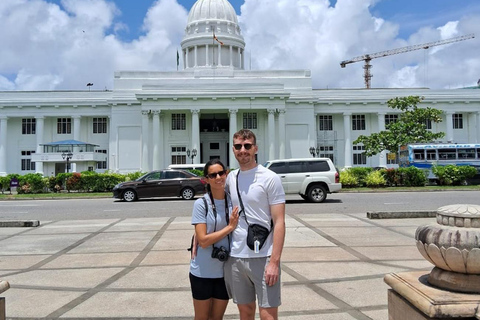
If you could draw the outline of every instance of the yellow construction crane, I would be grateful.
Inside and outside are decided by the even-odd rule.
[[[367,54],[353,58],[349,60],[345,60],[340,63],[341,67],[345,68],[347,64],[354,63],[360,61],[365,61],[364,70],[364,79],[366,88],[369,89],[370,88],[372,75],[370,71],[371,67],[370,61],[373,59],[387,56],[397,54],[404,53],[416,50],[425,49],[435,46],[443,45],[451,43],[470,39],[475,38],[475,34],[467,34],[469,35],[460,36],[448,39],[438,41],[415,45],[403,47],[375,53],[371,54]]]

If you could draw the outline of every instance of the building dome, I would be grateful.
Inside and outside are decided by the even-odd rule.
[[[187,25],[200,21],[215,20],[222,20],[238,24],[238,21],[236,13],[232,5],[226,0],[198,0],[193,6],[189,14]]]
[[[236,69],[244,69],[244,53],[245,43],[238,23],[238,19],[235,11],[232,5],[226,0],[197,0],[190,11],[184,37],[181,43],[182,51],[183,65],[184,69],[198,68],[225,67]]]

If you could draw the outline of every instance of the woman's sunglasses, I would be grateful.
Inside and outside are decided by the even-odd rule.
[[[234,149],[238,151],[241,150],[242,146],[246,149],[244,150],[250,150],[252,148],[253,144],[249,143],[244,143],[246,144],[235,144],[233,145]]]
[[[207,177],[211,179],[215,179],[217,176],[218,174],[221,177],[225,175],[226,173],[226,171],[224,170],[222,171],[221,171],[214,173],[207,174]]]

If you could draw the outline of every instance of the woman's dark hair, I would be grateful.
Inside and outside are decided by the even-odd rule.
[[[204,176],[206,177],[208,173],[208,170],[210,166],[218,164],[222,166],[223,170],[226,170],[226,166],[220,161],[221,160],[217,158],[209,160],[206,164],[205,164],[203,172],[204,172]]]
[[[222,166],[223,170],[225,170],[227,169],[225,165],[217,158],[209,160],[206,164],[205,164],[203,172],[204,172],[204,177],[207,178],[208,170],[210,166],[215,165],[217,164]],[[213,199],[211,195],[211,191],[210,186],[209,184],[206,184],[206,189],[212,200],[213,202]]]

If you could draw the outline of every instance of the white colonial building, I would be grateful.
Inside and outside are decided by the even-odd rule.
[[[368,158],[362,154],[362,147],[351,143],[360,135],[367,135],[384,129],[387,123],[396,119],[395,112],[387,107],[386,102],[391,98],[412,95],[425,96],[424,104],[444,111],[444,121],[437,126],[433,124],[432,130],[446,132],[445,141],[480,143],[480,90],[470,89],[444,90],[412,89],[373,89],[317,90],[312,88],[311,74],[309,70],[255,71],[245,70],[244,43],[234,9],[227,0],[197,0],[190,12],[182,45],[183,70],[175,72],[141,72],[121,71],[114,74],[114,89],[110,91],[74,91],[0,92],[0,174],[40,172],[47,176],[66,171],[65,153],[71,152],[71,170],[78,172],[88,170],[121,172],[144,171],[165,168],[170,164],[189,163],[202,163],[217,156],[232,167],[238,166],[231,151],[233,133],[242,128],[252,129],[257,135],[259,148],[258,163],[277,158],[310,157],[309,147],[319,147],[319,155],[332,157],[337,167],[362,166],[391,166],[395,163],[384,154]],[[65,140],[80,141],[85,144],[71,144]],[[194,148],[198,155],[192,157]]]

